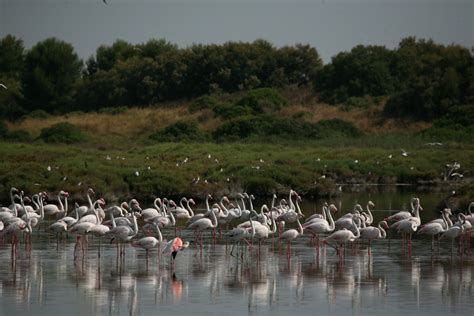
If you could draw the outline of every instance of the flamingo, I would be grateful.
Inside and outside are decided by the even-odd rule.
[[[385,229],[389,229],[388,223],[385,221],[380,221],[377,226],[377,227],[370,226],[361,228],[360,231],[360,239],[367,240],[368,242],[368,253],[370,256],[370,251],[371,241],[375,239],[385,239],[387,234]]]
[[[291,256],[291,242],[297,238],[303,235],[303,228],[299,220],[299,217],[302,217],[302,214],[298,214],[296,220],[299,230],[294,229],[290,229],[284,232],[280,235],[279,239],[282,240],[282,239],[287,241],[287,254],[288,260]]]
[[[411,217],[412,217],[412,213],[414,211],[415,207],[414,208],[414,203],[416,200],[416,198],[412,198],[411,203],[411,210],[412,212],[404,211],[400,211],[395,214],[392,215],[385,218],[384,220],[385,220],[388,222],[397,222],[404,219]]]
[[[144,237],[138,240],[132,241],[131,245],[134,247],[139,248],[145,249],[146,253],[146,257],[148,261],[148,256],[149,250],[155,248],[155,247],[160,245],[163,241],[162,234],[158,225],[154,223],[154,226],[156,230],[158,235],[158,239],[153,236],[150,236]]]
[[[82,206],[78,207],[77,211],[78,211],[80,217],[84,216],[86,213],[94,208],[93,203],[91,198],[91,194],[92,195],[96,194],[92,188],[89,188],[86,193],[87,199],[89,205],[87,206]]]
[[[249,230],[247,227],[236,227],[231,230],[227,232],[227,236],[230,241],[234,243],[231,249],[230,255],[232,256],[235,245],[239,243],[243,240],[249,239],[253,239],[255,235],[256,232],[255,227],[255,223],[260,223],[249,218],[250,228]],[[251,214],[251,215],[258,216],[258,215],[254,210]]]
[[[439,240],[446,239],[450,239],[451,241],[451,255],[453,254],[454,244],[454,240],[463,234],[464,227],[462,225],[458,226],[459,225],[454,225],[450,227],[443,232],[440,237]]]
[[[114,219],[112,214],[112,220],[113,228],[108,231],[106,234],[112,236],[111,243],[114,239],[118,239],[119,243],[117,250],[118,250],[117,256],[124,256],[125,252],[123,245],[123,243],[128,241],[132,239],[133,237],[137,235],[138,231],[137,218],[136,220],[135,212],[132,212],[133,228],[129,226],[117,226]]]
[[[172,266],[174,266],[175,259],[178,252],[183,250],[189,247],[189,243],[188,241],[183,243],[182,239],[179,237],[175,237],[175,238],[171,240],[167,243],[162,251],[164,254],[171,253]]]
[[[210,213],[212,218],[212,220],[208,218],[202,218],[195,221],[189,225],[188,224],[188,228],[195,230],[195,234],[200,236],[200,240],[199,243],[201,251],[202,251],[202,231],[211,228],[216,228],[218,224],[216,216],[213,210],[209,208],[208,200],[213,198],[212,197],[209,193],[206,199],[206,205],[208,210],[206,213],[206,215]]]
[[[451,210],[449,208],[445,208],[442,212],[442,220],[444,225],[443,225],[437,221],[432,221],[422,226],[418,232],[418,234],[420,234],[431,235],[432,239],[431,249],[434,250],[434,239],[435,235],[439,235],[442,233],[449,227],[446,218],[451,214]]]
[[[315,244],[318,250],[319,248],[319,235],[323,233],[328,233],[334,231],[335,227],[335,223],[332,217],[331,210],[334,209],[338,210],[333,203],[328,207],[326,202],[322,212],[326,213],[325,217],[329,218],[329,222],[323,219],[314,218],[312,221],[303,225],[304,230],[308,231],[313,235],[312,240],[317,239]]]
[[[65,199],[65,203],[67,203],[67,197],[69,196],[68,192],[61,190],[59,192],[57,197],[60,207],[54,204],[48,204],[44,205],[44,208],[45,216],[51,216],[61,214],[65,214],[63,213],[67,212],[67,206],[66,209],[62,201],[63,196]]]
[[[338,254],[340,259],[344,259],[344,254],[342,250],[343,245],[348,242],[352,242],[356,240],[356,239],[360,237],[360,231],[357,224],[356,223],[354,218],[353,220],[353,227],[355,227],[355,229],[356,233],[354,234],[351,230],[344,228],[340,230],[334,232],[323,240],[324,245],[325,244],[329,244],[329,241],[333,240],[336,241],[337,247],[336,245],[336,250]]]

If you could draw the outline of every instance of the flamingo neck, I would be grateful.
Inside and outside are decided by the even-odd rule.
[[[44,209],[43,198],[41,197],[38,198],[40,213],[40,219],[43,220],[44,218]]]
[[[193,217],[194,215],[194,213],[191,207],[190,208],[190,203],[188,199],[187,201],[187,209],[190,217]]]
[[[293,209],[294,211],[295,207],[294,204],[292,200],[292,198],[293,190],[290,190],[289,197],[289,205],[290,209]]]
[[[223,199],[221,199],[220,202],[220,206],[223,211],[223,216],[221,217],[227,218],[229,215],[229,211],[225,206],[223,202]]]
[[[386,233],[385,229],[381,226],[381,223],[379,223],[378,226],[379,232],[380,230],[381,238],[385,239],[383,238],[386,238]]]
[[[64,205],[62,201],[61,194],[58,194],[58,200],[60,207],[61,213],[62,211],[64,215],[65,214],[64,209],[65,211]]]
[[[369,224],[370,225],[373,221],[373,216],[370,209],[370,204],[367,204],[366,209],[368,213],[369,217],[369,220],[367,221]]]
[[[355,228],[356,232],[355,237],[358,238],[360,237],[360,231],[358,226],[355,222],[354,219],[353,221]]]
[[[303,234],[303,228],[299,220],[299,217],[297,217],[297,223],[299,230],[300,236],[304,235]]]
[[[212,222],[211,227],[213,228],[217,227],[218,223],[217,218],[214,211],[212,210],[210,210],[212,218]]]
[[[298,213],[302,215],[304,214],[302,212],[299,205],[298,198],[296,200],[296,208]]]
[[[157,232],[160,245],[161,244],[163,240],[162,234],[158,224],[155,224],[155,225]]]
[[[91,199],[89,192],[87,193],[87,197],[89,204],[89,206],[92,210],[93,206],[94,208],[93,203]]]
[[[179,203],[181,208],[184,209],[186,209],[183,204],[183,201],[186,200],[188,200],[184,197],[180,199],[180,203]]]
[[[18,212],[17,205],[14,199],[14,197],[13,190],[10,190],[10,196],[13,209],[15,216],[16,217],[18,217]]]
[[[276,225],[275,218],[274,216],[271,216],[272,229],[271,229],[270,233],[274,234],[275,232],[276,234],[277,229]]]
[[[330,231],[333,231],[335,228],[335,223],[332,217],[332,215],[329,207],[328,206],[324,206],[326,207],[323,207],[323,214],[325,209],[329,223],[329,227]]]

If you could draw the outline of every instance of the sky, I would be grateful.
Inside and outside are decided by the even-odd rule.
[[[316,47],[324,62],[328,63],[335,54],[346,51],[359,44],[368,45],[381,45],[395,49],[401,39],[408,36],[433,40],[443,44],[460,44],[469,48],[474,47],[474,0],[252,0],[107,0],[107,5],[100,0],[0,0],[0,38],[10,34],[22,39],[27,48],[49,37],[55,37],[72,44],[80,57],[85,59],[94,54],[99,45],[110,45],[117,39],[122,39],[134,44],[145,42],[152,38],[163,38],[181,47],[197,44],[223,43],[229,41],[252,41],[264,38],[278,47],[303,43]]]

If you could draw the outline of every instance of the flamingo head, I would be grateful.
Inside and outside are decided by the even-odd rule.
[[[241,193],[238,193],[237,196],[238,198],[242,198],[242,199],[246,197]]]
[[[208,193],[207,198],[212,200],[213,198],[211,194],[209,194]]]
[[[254,200],[255,200],[255,198],[253,194],[250,194],[249,199]]]
[[[375,207],[375,204],[371,201],[369,201],[367,205],[371,207]]]
[[[224,196],[223,199],[224,202],[229,203],[230,203],[230,202],[227,196]]]
[[[87,191],[88,194],[93,194],[91,195],[95,194],[95,191],[91,188],[89,188]]]
[[[13,195],[13,193],[17,193],[18,191],[19,190],[15,187],[11,187],[10,191]]]
[[[194,200],[191,198],[187,200],[189,201],[188,202],[191,204],[195,205],[196,204]]]
[[[169,203],[170,206],[175,207],[177,206],[176,203],[172,200],[170,200]]]
[[[387,221],[384,220],[380,222],[380,224],[383,228],[388,229],[389,229],[389,227]]]
[[[31,203],[31,198],[27,196],[24,197],[24,202],[29,203]]]
[[[359,212],[363,210],[362,206],[360,204],[356,204],[354,207],[354,213]]]
[[[245,191],[243,194],[244,198],[249,198],[249,196]]]
[[[329,206],[329,210],[333,213],[335,213],[339,210],[338,209],[334,204],[330,204]]]
[[[98,204],[101,206],[105,206],[106,202],[105,199],[101,198],[100,197]]]
[[[267,205],[265,204],[263,204],[261,208],[261,210],[262,212],[267,211],[267,213],[269,209]]]

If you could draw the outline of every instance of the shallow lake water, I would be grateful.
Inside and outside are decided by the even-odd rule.
[[[345,260],[341,261],[332,247],[322,247],[318,253],[309,243],[306,235],[293,242],[291,259],[287,258],[285,248],[268,241],[262,246],[260,256],[256,256],[257,244],[250,250],[246,247],[236,255],[230,255],[231,246],[222,241],[212,242],[207,231],[202,254],[193,246],[177,254],[175,266],[170,264],[170,258],[152,250],[147,258],[143,250],[126,245],[124,260],[117,260],[116,246],[103,241],[100,259],[98,255],[98,241],[90,236],[86,257],[74,260],[74,239],[70,237],[56,245],[56,239],[42,231],[34,233],[32,251],[28,252],[19,244],[16,260],[12,260],[10,243],[0,244],[0,315],[98,315],[203,314],[230,315],[257,314],[287,315],[291,313],[333,315],[446,315],[451,314],[474,315],[473,279],[474,259],[468,252],[462,255],[450,253],[450,243],[442,240],[439,250],[432,254],[430,239],[414,236],[411,257],[401,246],[400,240],[393,232],[390,240],[374,241],[370,256],[365,244],[347,248]],[[407,209],[413,193],[367,194],[344,194],[340,204],[345,213],[356,201],[365,204],[369,198],[376,203],[375,221],[399,209]],[[423,216],[430,219],[438,216],[434,209],[444,194],[418,194],[425,210]],[[322,201],[306,201],[301,205],[307,215],[319,210]],[[184,240],[192,240],[192,232],[184,230],[179,232]],[[174,230],[164,230],[164,237],[174,237]]]

